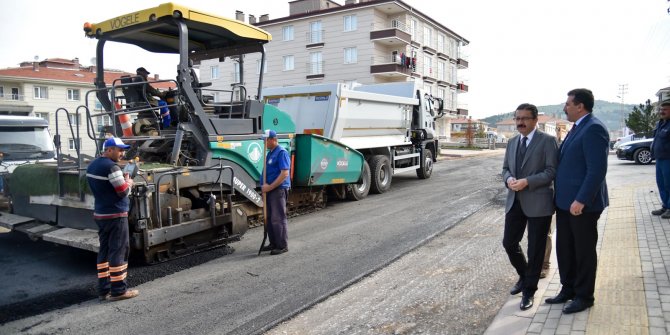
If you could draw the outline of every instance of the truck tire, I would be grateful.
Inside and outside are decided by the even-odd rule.
[[[370,161],[371,179],[372,179],[371,186],[371,192],[380,194],[389,190],[391,185],[392,177],[392,171],[389,159],[383,155],[376,155],[371,157]]]
[[[363,164],[363,168],[361,178],[361,182],[357,184],[351,184],[347,185],[346,190],[346,195],[347,199],[354,201],[358,201],[364,199],[368,194],[370,190],[370,183],[371,177],[370,168],[367,162],[364,159]]]
[[[420,168],[416,170],[418,178],[421,179],[427,179],[431,176],[433,168],[433,158],[432,151],[429,149],[424,149],[424,159],[422,160]]]

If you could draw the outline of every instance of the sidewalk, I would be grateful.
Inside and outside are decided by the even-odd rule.
[[[599,219],[598,264],[594,307],[579,313],[568,315],[562,314],[563,304],[547,305],[544,300],[557,294],[560,289],[560,277],[556,268],[555,247],[552,257],[551,270],[547,278],[540,281],[533,308],[524,312],[519,309],[520,296],[511,296],[484,334],[670,334],[670,280],[666,269],[670,266],[670,248],[668,242],[670,227],[667,220],[648,214],[659,205],[654,184],[610,189],[610,205]]]
[[[473,150],[467,149],[440,149],[440,154],[438,155],[438,159],[449,159],[458,158],[475,157],[491,155],[504,154],[505,152],[505,148],[497,148],[492,150],[490,149]]]

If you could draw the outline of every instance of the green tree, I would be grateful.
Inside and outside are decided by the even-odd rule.
[[[633,131],[636,135],[641,136],[652,137],[656,122],[658,121],[658,114],[654,110],[654,108],[651,104],[650,100],[646,100],[645,104],[641,104],[633,107],[633,110],[625,121],[626,126]]]

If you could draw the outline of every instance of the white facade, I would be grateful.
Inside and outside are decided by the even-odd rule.
[[[460,49],[469,42],[432,19],[422,14],[401,1],[392,1],[368,3],[364,2],[335,7],[332,1],[323,2],[320,10],[313,9],[319,2],[305,0],[290,2],[292,16],[256,23],[257,26],[267,31],[274,37],[266,46],[266,70],[262,87],[273,87],[312,84],[356,82],[366,84],[416,80],[421,83],[425,90],[434,96],[444,100],[444,109],[452,114],[458,112],[458,92],[467,92],[467,85],[458,82],[458,69],[468,68]],[[231,84],[239,80],[239,65],[233,60],[227,59],[221,63],[216,60],[203,61],[200,65],[200,81],[213,83],[212,88],[222,90],[230,90]],[[260,54],[246,56],[244,60],[244,85],[250,98],[257,95],[257,76],[259,72]],[[448,116],[436,124],[438,135],[449,137]],[[311,9],[308,13],[299,11],[308,4]],[[218,78],[211,77],[216,71],[220,74]]]

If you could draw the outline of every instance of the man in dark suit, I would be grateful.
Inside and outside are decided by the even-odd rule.
[[[512,265],[520,277],[510,292],[512,294],[523,292],[520,309],[525,310],[533,306],[533,301],[543,263],[548,232],[554,210],[552,183],[555,175],[558,152],[558,146],[555,138],[536,129],[538,121],[538,110],[533,104],[521,104],[515,112],[515,120],[519,134],[508,142],[502,170],[503,181],[508,189],[503,244]],[[523,236],[528,225],[528,262],[519,243]]]
[[[564,303],[573,300],[563,308],[563,313],[568,314],[582,311],[594,305],[594,292],[596,277],[597,258],[596,247],[598,237],[597,222],[602,212],[609,205],[606,181],[607,164],[609,149],[609,136],[606,126],[598,119],[591,115],[594,103],[594,96],[590,90],[581,88],[570,91],[564,108],[568,121],[575,122],[559,150],[559,161],[555,181],[557,216],[557,256],[562,288],[557,296],[545,300],[548,304]]]

